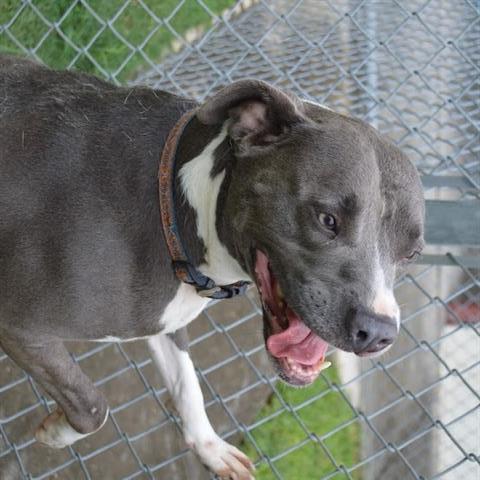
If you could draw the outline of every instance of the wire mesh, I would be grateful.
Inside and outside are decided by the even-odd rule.
[[[479,127],[480,19],[478,2],[472,0],[342,1],[287,0],[234,1],[180,0],[176,1],[118,0],[110,2],[9,0],[0,7],[0,49],[27,55],[56,66],[89,70],[117,83],[145,84],[202,100],[228,82],[245,77],[257,77],[342,112],[362,117],[390,136],[415,162],[422,174],[439,179],[460,178],[463,182],[446,189],[427,187],[426,198],[473,199],[480,197]],[[400,338],[388,355],[376,360],[354,360],[341,352],[329,351],[337,370],[323,373],[316,386],[299,400],[281,388],[265,356],[257,296],[252,290],[239,299],[212,304],[190,327],[190,346],[206,399],[207,411],[220,435],[247,450],[256,462],[260,478],[441,479],[480,478],[480,271],[461,259],[476,257],[478,250],[452,247],[455,254],[446,254],[448,266],[416,265],[397,281],[396,292],[403,314]],[[211,478],[182,443],[177,415],[142,343],[117,344],[71,344],[75,359],[106,395],[112,409],[103,430],[62,451],[45,450],[33,441],[32,428],[54,404],[8,357],[0,352],[0,479]],[[334,407],[319,424],[313,421],[325,405]],[[48,57],[53,44],[63,46],[61,58]],[[297,457],[304,463],[293,474],[290,466]],[[355,446],[349,452],[339,447],[342,443]],[[265,431],[274,436],[274,442],[265,440]]]

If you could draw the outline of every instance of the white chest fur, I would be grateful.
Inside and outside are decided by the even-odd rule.
[[[169,302],[160,319],[160,324],[163,328],[162,333],[172,333],[186,325],[196,318],[211,300],[198,295],[194,287],[185,283],[181,283],[174,298]]]
[[[181,283],[173,299],[168,303],[159,320],[159,324],[162,328],[161,333],[164,334],[172,333],[186,325],[197,317],[209,303],[210,299],[198,295],[194,287],[185,283]],[[113,336],[108,336],[103,338],[91,340],[97,342],[127,342],[147,338],[150,336],[141,336],[137,337],[121,338]]]

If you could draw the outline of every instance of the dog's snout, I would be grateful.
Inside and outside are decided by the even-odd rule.
[[[398,333],[396,319],[383,315],[379,315],[362,310],[352,312],[350,319],[350,333],[353,352],[359,355],[366,355],[380,352],[393,343]]]

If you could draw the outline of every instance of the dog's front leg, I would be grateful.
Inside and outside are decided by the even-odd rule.
[[[21,334],[8,333],[0,329],[0,343],[4,351],[39,384],[48,392],[57,403],[57,409],[48,415],[37,429],[34,435],[38,441],[53,448],[63,448],[99,430],[107,420],[108,414],[108,406],[104,396],[73,360],[60,339],[49,337],[43,337],[25,332]]]
[[[204,464],[215,473],[223,478],[231,478],[237,480],[252,479],[253,465],[247,457],[235,447],[222,440],[215,432],[209,421],[205,410],[202,392],[194,367],[187,350],[186,331],[183,329],[172,335],[159,334],[148,339],[148,343],[154,360],[164,379],[166,386],[172,397],[183,424],[183,431],[186,442],[196,453]]]

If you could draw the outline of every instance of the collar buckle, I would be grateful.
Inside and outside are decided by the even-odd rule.
[[[215,298],[216,294],[222,291],[222,287],[216,286],[215,287],[207,289],[197,289],[197,294],[201,296],[202,297],[206,297]]]

